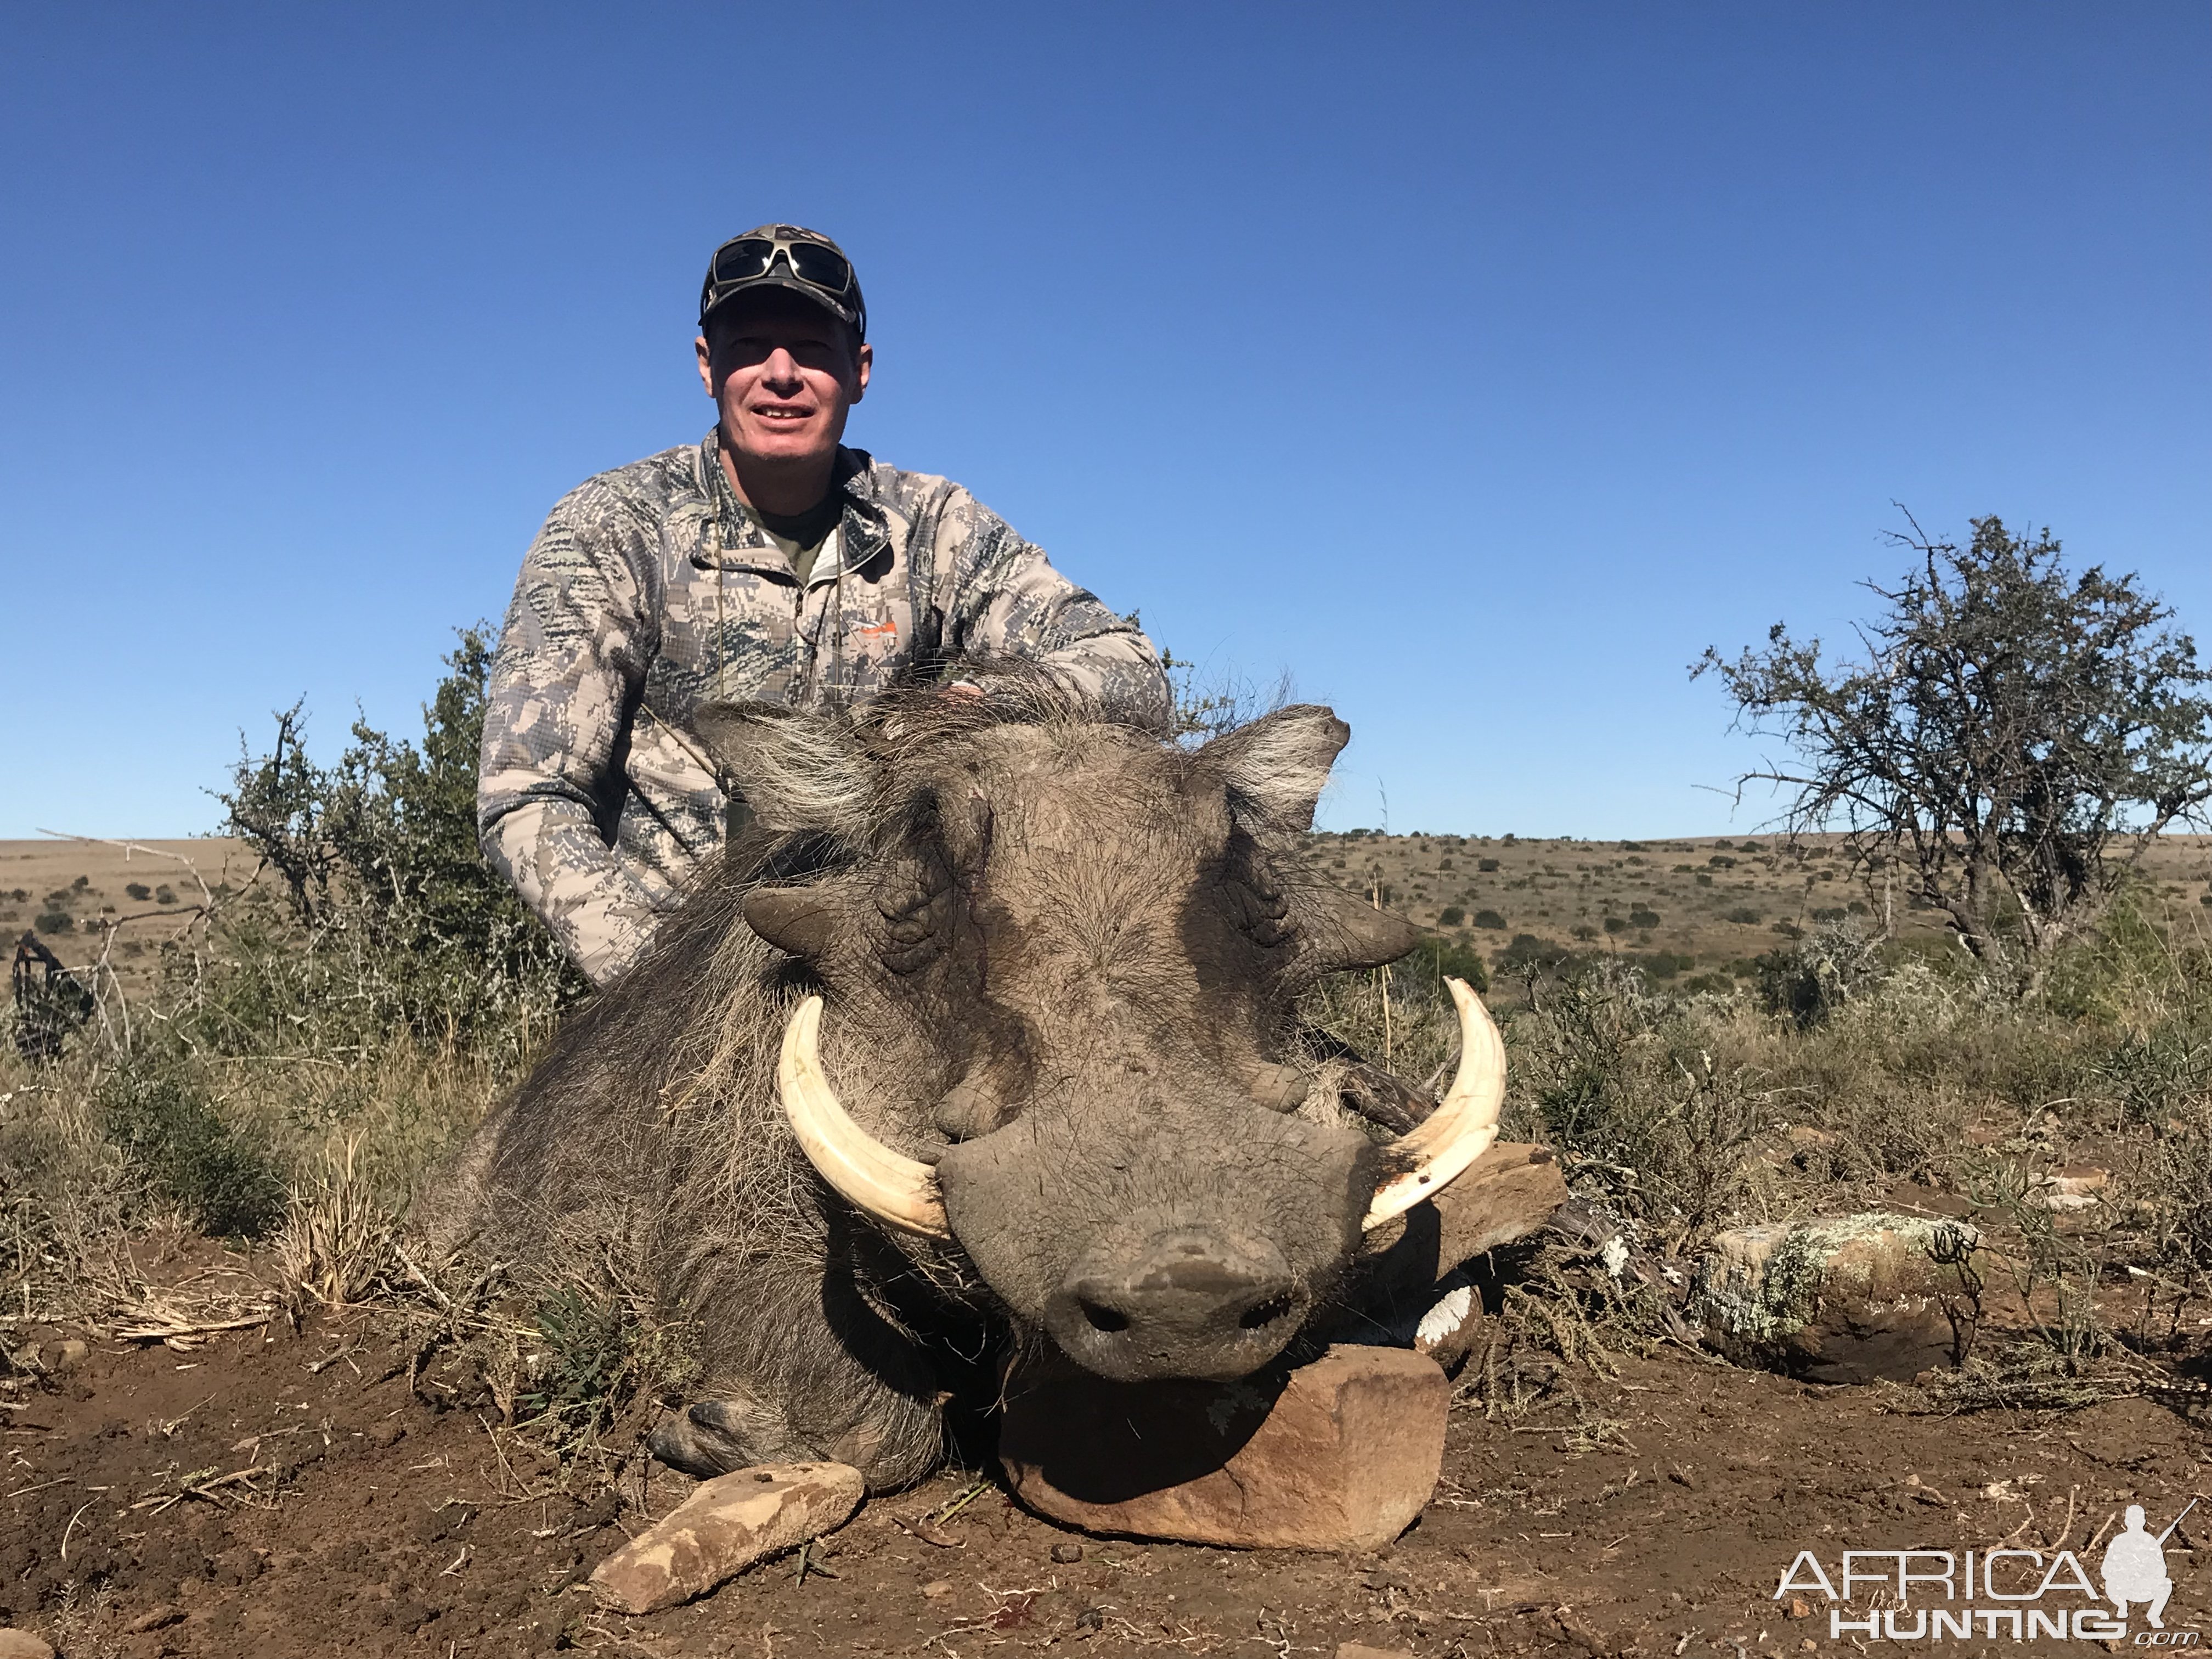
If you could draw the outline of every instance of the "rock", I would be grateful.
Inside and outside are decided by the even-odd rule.
[[[1120,1385],[1065,1365],[1016,1374],[1009,1379],[999,1455],[1018,1498],[1040,1515],[1091,1531],[1237,1547],[1365,1552],[1395,1539],[1429,1501],[1440,1469],[1450,1384],[1433,1359],[1399,1349],[1339,1345],[1308,1366],[1231,1383],[1176,1382]]]
[[[797,1546],[840,1525],[855,1511],[864,1493],[863,1478],[858,1470],[842,1463],[762,1464],[705,1481],[666,1517],[600,1563],[589,1579],[600,1606],[632,1614],[655,1612],[705,1594],[763,1557]]]
[[[1414,1347],[1449,1369],[1458,1364],[1480,1339],[1484,1322],[1482,1304],[1461,1268],[1490,1249],[1527,1236],[1549,1221],[1569,1198],[1557,1161],[1548,1148],[1524,1144],[1495,1145],[1454,1182],[1373,1235],[1360,1268],[1365,1283],[1356,1297],[1363,1313],[1333,1333],[1338,1340]]]
[[[1794,1224],[1769,1224],[1717,1236],[1699,1262],[1686,1312],[1721,1352],[1740,1363],[1770,1366],[1819,1383],[1851,1383],[1882,1379],[1905,1381],[1929,1368],[1960,1364],[1972,1342],[1978,1310],[1969,1259],[1980,1243],[1977,1231],[1964,1223],[1937,1218],[1869,1212]]]
[[[1406,1213],[1402,1220],[1378,1230],[1370,1243],[1388,1255],[1399,1253],[1407,1247],[1426,1258],[1428,1284],[1497,1246],[1524,1237],[1545,1224],[1569,1196],[1555,1156],[1547,1146],[1501,1142],[1493,1146],[1453,1182]]]
[[[937,1580],[923,1584],[921,1593],[927,1599],[936,1600],[950,1594],[953,1587],[949,1581]]]
[[[31,1632],[16,1628],[0,1628],[0,1659],[55,1659],[56,1650],[51,1644]]]
[[[1050,1552],[1051,1559],[1055,1564],[1070,1565],[1080,1562],[1083,1558],[1082,1546],[1077,1543],[1063,1541],[1054,1545]]]
[[[2094,1165],[2076,1165],[2046,1172],[2033,1179],[2024,1196],[2027,1204],[2054,1212],[2063,1212],[2092,1208],[2102,1201],[2111,1179],[2109,1171]]]
[[[1413,1656],[1407,1650],[1385,1650],[1358,1643],[1346,1642],[1339,1644],[1336,1652],[1336,1659],[1413,1659]]]

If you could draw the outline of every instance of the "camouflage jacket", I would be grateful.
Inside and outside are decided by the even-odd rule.
[[[721,844],[731,805],[714,768],[689,732],[693,712],[708,702],[760,699],[807,708],[850,702],[878,691],[902,670],[948,653],[1012,653],[1043,664],[1073,686],[1148,724],[1168,718],[1169,689],[1154,647],[1136,627],[1053,570],[1045,556],[955,483],[875,464],[864,452],[839,452],[843,517],[801,590],[786,556],[735,495],[708,437],[591,478],[557,503],[526,555],[492,667],[480,763],[478,817],[483,849],[595,983],[606,984],[639,955],[694,869]]]

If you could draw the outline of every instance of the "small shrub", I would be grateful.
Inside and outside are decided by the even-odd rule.
[[[1477,911],[1473,917],[1472,925],[1476,928],[1489,931],[1505,931],[1508,926],[1506,919],[1495,909],[1484,908]]]
[[[275,1226],[284,1216],[288,1195],[283,1176],[266,1153],[242,1139],[179,1073],[126,1071],[113,1075],[102,1091],[107,1133],[151,1192],[185,1208],[207,1232],[225,1236],[259,1237]]]
[[[1639,907],[1632,910],[1628,919],[1631,926],[1638,929],[1656,928],[1661,923],[1661,919],[1657,913],[1647,908]]]
[[[1471,944],[1432,938],[1423,941],[1405,961],[1399,971],[1417,973],[1439,988],[1445,975],[1462,979],[1477,992],[1488,989],[1491,979],[1486,965]]]
[[[155,888],[154,899],[156,903],[165,906],[173,905],[176,902],[176,896],[173,889],[167,884],[159,884]]]
[[[40,914],[35,919],[34,927],[37,932],[54,935],[66,934],[74,932],[76,926],[75,918],[64,911],[49,911]]]
[[[1501,866],[1500,862],[1497,858],[1485,857],[1478,860],[1478,871],[1486,873],[1498,872]],[[2212,902],[2212,897],[2208,897],[2208,902]]]
[[[1727,913],[1726,921],[1741,925],[1758,925],[1763,919],[1762,913],[1748,907],[1736,907]]]
[[[1878,941],[1839,919],[1790,948],[1759,958],[1759,996],[1768,1012],[1790,1018],[1800,1028],[1810,1027],[1829,1018],[1846,1002],[1863,994],[1883,977]]]
[[[1439,925],[1445,927],[1457,927],[1465,922],[1465,911],[1461,906],[1455,904],[1445,908],[1440,914]]]
[[[150,900],[153,896],[151,889],[144,884],[137,882],[127,883],[125,889],[126,896],[135,902],[143,902]]]
[[[1706,872],[1698,872],[1695,876],[1696,884],[1702,887],[1711,887],[1714,883],[1714,876]]]
[[[1493,958],[1501,971],[1517,972],[1557,968],[1575,961],[1573,953],[1563,947],[1530,933],[1516,933],[1509,945]]]
[[[1604,918],[1603,926],[1605,932],[1608,934],[1617,934],[1628,931],[1630,925],[1627,921],[1619,917],[1610,915]]]

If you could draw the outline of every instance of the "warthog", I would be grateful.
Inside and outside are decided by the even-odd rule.
[[[940,1459],[947,1357],[1046,1345],[1110,1379],[1240,1378],[1266,1365],[1340,1306],[1363,1235],[1462,1171],[1494,1138],[1504,1054],[1481,1005],[1455,981],[1463,1038],[1459,1078],[1433,1114],[1391,1139],[1341,1109],[1342,1061],[1318,1066],[1299,1039],[1293,1000],[1322,974],[1395,960],[1419,932],[1302,872],[1299,842],[1348,728],[1324,708],[1288,707],[1191,750],[1104,718],[1029,671],[976,669],[983,695],[904,691],[836,718],[722,704],[701,712],[696,738],[743,789],[757,820],[699,883],[647,961],[566,1023],[543,1062],[468,1145],[431,1213],[434,1232],[541,1265],[579,1247],[617,1253],[689,1328],[700,1369],[696,1400],[653,1431],[655,1455],[698,1475],[766,1461],[830,1458],[858,1466],[877,1489],[914,1480]]]

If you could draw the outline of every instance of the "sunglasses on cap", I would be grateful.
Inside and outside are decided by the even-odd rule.
[[[832,244],[788,227],[778,226],[745,234],[722,245],[714,254],[702,298],[702,319],[721,302],[758,283],[785,286],[811,295],[865,338],[866,327],[865,302],[852,264]]]
[[[854,279],[851,264],[840,253],[818,243],[781,237],[747,236],[726,243],[714,255],[711,280],[715,287],[748,282],[768,275],[780,257],[789,273],[801,282],[842,301],[851,293]]]

